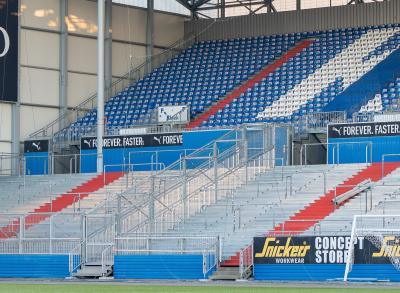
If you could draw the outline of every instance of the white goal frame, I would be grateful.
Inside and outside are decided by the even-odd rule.
[[[350,245],[346,262],[346,266],[343,281],[346,282],[348,281],[348,276],[352,269],[352,266],[354,262],[354,253],[355,241],[358,236],[366,236],[375,234],[378,235],[388,235],[393,234],[400,235],[400,229],[385,228],[385,218],[397,218],[400,222],[400,214],[396,215],[390,215],[381,214],[377,215],[355,215],[353,218],[352,228],[351,232]],[[381,219],[380,223],[382,224],[382,227],[378,227],[374,228],[373,227],[367,228],[361,227],[357,227],[357,224],[363,219],[377,219]]]

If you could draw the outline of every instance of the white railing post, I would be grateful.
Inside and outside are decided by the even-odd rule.
[[[19,223],[19,254],[22,254],[23,252],[23,239],[25,238],[24,231],[25,224],[25,220],[24,216],[20,216]]]
[[[218,146],[216,141],[213,145],[213,156],[214,174],[214,199],[216,203],[218,200]]]
[[[183,157],[182,165],[183,169],[183,179],[182,194],[182,198],[181,198],[183,205],[183,221],[186,222],[188,216],[188,212],[187,207],[188,209],[187,200],[188,195],[187,192],[187,166],[186,157]]]

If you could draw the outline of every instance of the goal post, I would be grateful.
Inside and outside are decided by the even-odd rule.
[[[380,257],[388,259],[395,269],[400,271],[400,247],[398,243],[400,239],[400,215],[389,215],[382,214],[378,215],[355,215],[353,219],[350,242],[343,281],[348,281],[349,273],[352,271],[355,258],[355,248],[356,244],[359,239],[367,240],[374,248],[378,249],[380,253],[375,253]]]

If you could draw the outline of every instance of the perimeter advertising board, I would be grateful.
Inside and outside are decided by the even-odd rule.
[[[183,144],[183,137],[182,133],[167,133],[165,134],[150,134],[136,135],[114,136],[108,136],[103,138],[103,148],[106,149],[131,148],[152,147],[173,146],[179,146]],[[97,137],[82,137],[81,140],[81,150],[92,150],[97,148]]]
[[[350,236],[306,236],[302,237],[258,237],[254,238],[254,264],[272,264],[277,265],[282,264],[345,264],[347,259],[350,246]],[[400,238],[393,236],[388,236],[384,238],[384,245],[378,249],[370,240],[362,237],[357,238],[354,248],[354,264],[391,264],[389,256],[400,256]]]
[[[17,102],[18,77],[18,0],[7,0],[3,1],[0,1],[0,101],[4,101]]]

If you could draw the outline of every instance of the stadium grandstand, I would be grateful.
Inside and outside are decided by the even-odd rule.
[[[168,0],[6,0],[0,2],[0,232],[0,278],[137,280],[189,280],[320,281],[400,281],[400,1],[329,0]]]

